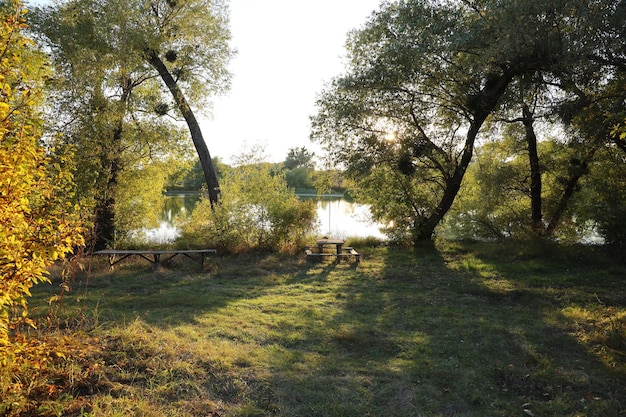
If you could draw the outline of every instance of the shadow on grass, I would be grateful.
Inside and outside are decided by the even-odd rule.
[[[280,394],[287,399],[295,415],[305,415],[307,409],[315,409],[314,415],[386,415],[469,416],[525,414],[530,415],[583,415],[614,416],[623,415],[626,379],[623,348],[608,359],[606,346],[591,346],[582,340],[576,319],[566,312],[577,307],[581,297],[586,300],[586,308],[607,309],[605,303],[591,300],[604,284],[616,300],[622,297],[614,294],[618,289],[614,282],[599,283],[590,277],[573,280],[574,284],[558,292],[547,288],[526,288],[515,279],[528,280],[524,268],[513,270],[505,258],[493,263],[477,261],[466,254],[448,254],[430,250],[412,254],[389,251],[383,255],[381,268],[364,266],[350,277],[345,287],[342,311],[329,319],[323,328],[310,332],[309,339],[302,342],[301,347],[325,345],[323,358],[305,374],[298,374],[298,368],[283,367],[281,385],[290,389]],[[546,282],[564,280],[561,274],[546,269],[543,276]],[[294,397],[289,392],[301,393]]]
[[[87,272],[78,272],[69,283],[71,290],[62,298],[57,312],[59,321],[78,321],[77,316],[88,316],[89,320],[99,323],[119,324],[128,323],[138,318],[149,324],[166,328],[194,322],[198,316],[217,311],[241,300],[250,300],[261,297],[286,283],[314,283],[322,286],[338,264],[334,262],[306,262],[302,256],[247,254],[247,255],[213,258],[203,267],[184,258],[173,260],[156,267],[140,259],[125,261],[111,270],[102,259],[92,258]],[[56,294],[61,283],[60,276],[55,276],[51,285],[42,284],[34,288],[32,305],[45,305],[48,299]],[[35,308],[34,317],[40,317],[49,312],[49,308]],[[342,262],[342,268],[348,263]]]
[[[309,263],[298,257],[255,255],[225,258],[203,271],[178,265],[154,271],[132,263],[112,273],[91,274],[87,291],[77,297],[77,306],[113,326],[139,320],[157,329],[179,332],[176,344],[186,337],[199,354],[212,358],[197,361],[200,367],[216,374],[211,361],[220,361],[223,378],[207,378],[202,385],[211,387],[215,399],[231,404],[227,415],[336,416],[508,416],[512,415],[621,416],[626,402],[624,348],[617,342],[603,343],[593,326],[610,312],[624,314],[623,268],[589,266],[570,262],[565,272],[558,262],[533,258],[484,257],[472,247],[450,248],[427,248],[412,252],[383,248],[366,251],[358,268],[346,262]],[[73,308],[67,299],[68,313]]]

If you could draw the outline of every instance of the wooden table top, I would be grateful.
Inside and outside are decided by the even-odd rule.
[[[345,241],[344,240],[336,239],[319,239],[321,240],[317,240],[317,244],[320,245],[326,245],[324,244],[333,245],[337,245],[345,243]]]

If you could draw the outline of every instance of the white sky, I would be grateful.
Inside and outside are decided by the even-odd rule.
[[[310,126],[309,117],[315,113],[314,101],[324,84],[343,71],[344,46],[347,33],[365,23],[368,16],[379,7],[380,0],[230,0],[232,47],[239,51],[229,67],[233,75],[231,91],[226,96],[213,99],[212,117],[208,118],[200,116],[202,131],[212,156],[218,156],[229,164],[232,156],[241,154],[245,149],[258,144],[265,145],[268,160],[278,162],[284,160],[290,148],[305,146],[319,154],[317,146],[309,141]],[[27,3],[50,4],[52,0],[31,0]]]
[[[203,133],[212,156],[218,156],[229,162],[231,156],[239,154],[247,147],[257,144],[265,145],[269,159],[276,162],[284,160],[290,148],[304,146],[319,153],[316,146],[309,141],[309,116],[315,113],[315,99],[325,83],[343,71],[344,45],[348,31],[361,26],[372,12],[378,8],[379,0],[230,0],[232,44],[239,52],[230,66],[233,75],[232,88],[228,96],[214,100],[213,118],[202,123]]]

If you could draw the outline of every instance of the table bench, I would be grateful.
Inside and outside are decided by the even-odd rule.
[[[197,261],[198,259],[194,259],[194,256],[198,256],[201,265],[204,266],[204,260],[206,255],[218,253],[216,249],[181,250],[119,250],[114,249],[110,250],[100,250],[92,253],[95,255],[107,255],[109,259],[110,268],[111,267],[129,257],[134,256],[140,257],[150,262],[155,265],[159,264],[163,261],[166,261],[171,259],[178,255],[182,255]],[[165,256],[164,260],[161,256]]]
[[[336,257],[338,262],[339,261],[344,258],[354,257],[357,264],[360,262],[360,255],[354,248],[350,247],[344,247],[343,242],[333,241],[329,243],[328,241],[318,241],[316,248],[309,247],[305,247],[305,253],[308,260],[315,259],[321,259],[324,257]],[[336,252],[324,252],[323,249],[327,245],[336,246]]]

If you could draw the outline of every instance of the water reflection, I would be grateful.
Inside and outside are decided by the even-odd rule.
[[[318,219],[318,234],[321,234],[338,238],[357,237],[365,237],[370,236],[382,238],[383,236],[379,229],[380,225],[372,221],[367,205],[359,204],[345,200],[344,198],[325,198],[317,200],[316,204]]]
[[[316,234],[338,238],[357,237],[366,237],[371,236],[381,238],[385,237],[379,230],[380,225],[372,221],[367,205],[358,204],[337,196],[324,197],[319,199],[315,196],[301,196],[301,198],[315,199],[318,219]],[[171,242],[180,234],[176,225],[180,218],[184,218],[191,213],[199,198],[198,193],[180,193],[167,196],[161,219],[161,224],[159,228],[146,231],[147,238],[150,242],[163,243]]]
[[[193,192],[181,193],[167,195],[165,201],[164,209],[162,213],[161,221],[173,226],[179,216],[183,218],[190,214],[197,202],[199,201],[200,197],[199,193]]]

